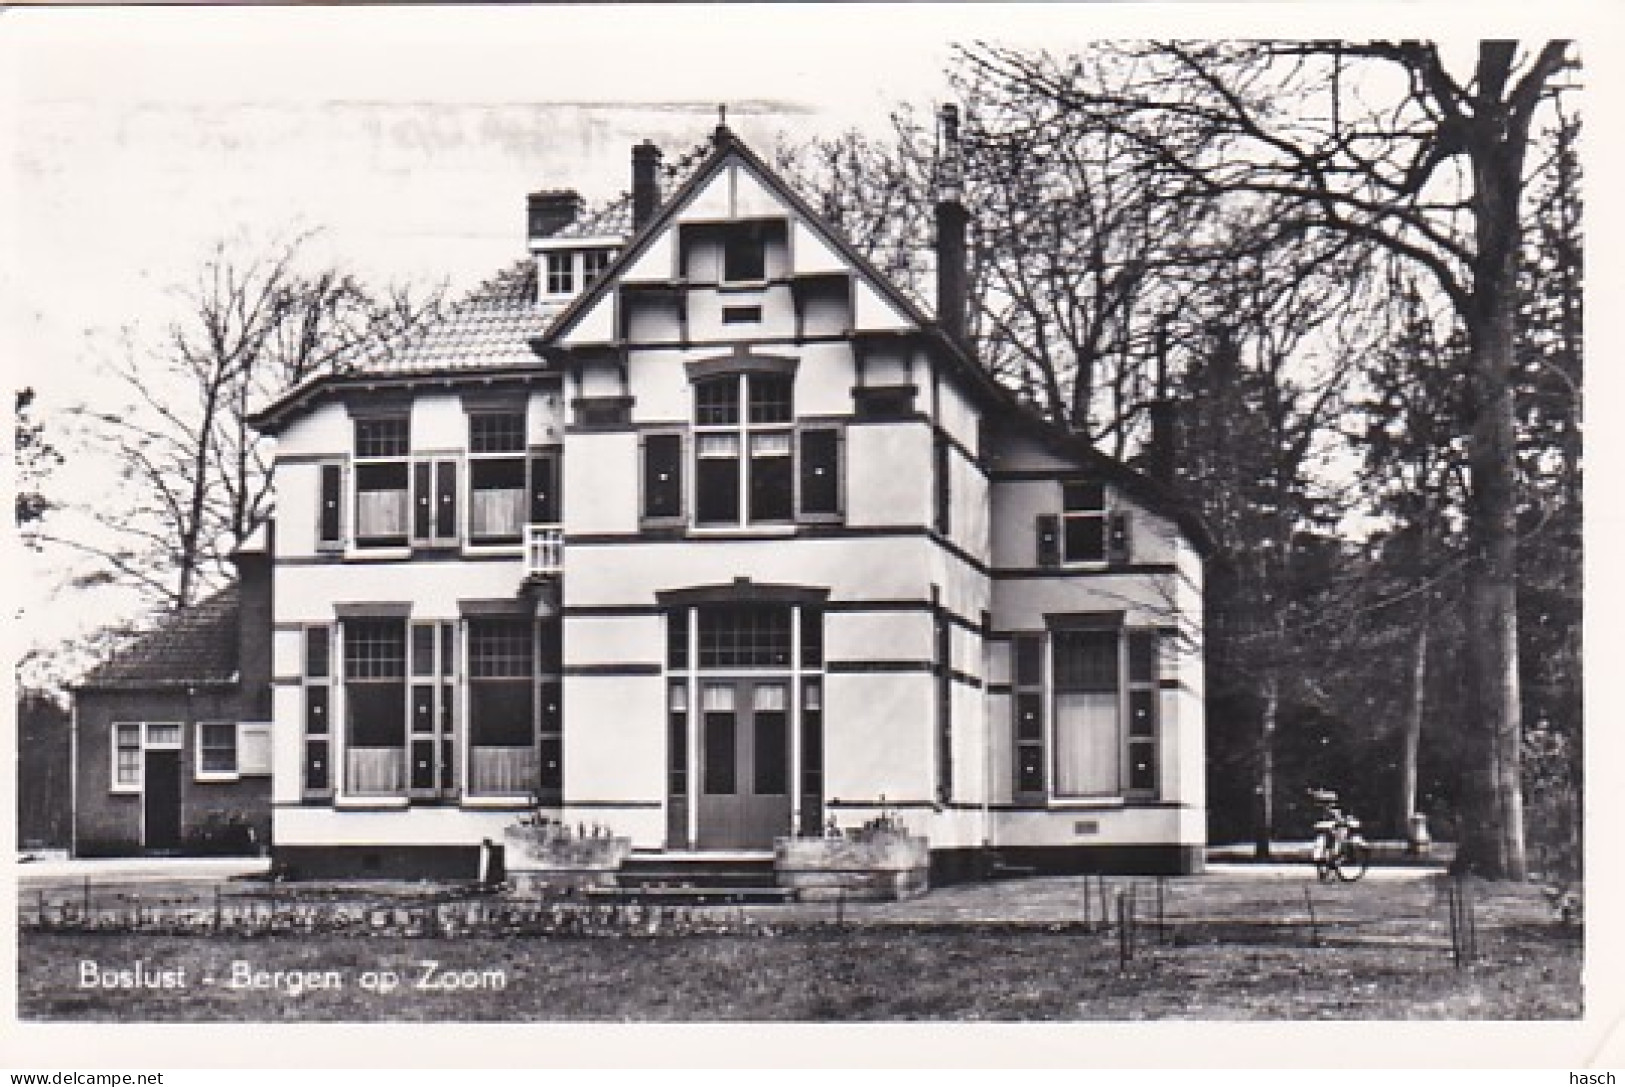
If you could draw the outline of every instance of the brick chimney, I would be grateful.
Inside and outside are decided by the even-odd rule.
[[[527,201],[528,236],[532,239],[550,237],[575,221],[583,208],[582,197],[575,190],[549,190],[529,194]]]
[[[1171,490],[1177,483],[1179,453],[1178,444],[1178,407],[1168,388],[1167,359],[1167,341],[1168,321],[1166,317],[1158,325],[1156,344],[1157,356],[1156,389],[1155,397],[1146,406],[1150,424],[1149,438],[1141,458],[1141,463],[1147,476]]]
[[[238,627],[238,670],[245,717],[269,720],[272,710],[271,681],[272,677],[273,587],[274,522],[268,522],[249,536],[231,555],[238,577],[239,612]]]
[[[632,187],[633,231],[639,230],[653,218],[660,205],[661,200],[659,174],[662,156],[659,147],[647,140],[632,148]]]
[[[967,213],[962,200],[962,166],[959,133],[959,112],[957,106],[951,103],[943,106],[940,113],[940,148],[937,176],[937,202],[935,207],[937,283],[937,320],[942,330],[957,343],[966,342],[967,279]]]

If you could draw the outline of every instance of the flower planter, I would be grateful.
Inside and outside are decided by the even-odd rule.
[[[504,835],[504,866],[508,883],[516,894],[523,895],[596,886],[614,886],[619,868],[631,851],[631,839],[626,837],[572,837],[562,833],[557,825],[520,825],[506,828]]]
[[[857,837],[781,838],[775,842],[775,880],[781,886],[795,889],[801,901],[825,901],[843,897],[849,900],[898,900],[922,894],[928,889],[929,853],[926,838],[882,831]]]

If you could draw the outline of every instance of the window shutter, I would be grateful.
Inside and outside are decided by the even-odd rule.
[[[336,547],[342,543],[342,467],[337,464],[325,464],[320,467],[319,545]]]
[[[1108,561],[1113,565],[1127,564],[1131,558],[1130,535],[1130,516],[1127,512],[1119,511],[1110,515],[1108,542]]]
[[[560,520],[557,497],[557,461],[551,454],[532,455],[530,462],[530,522],[534,524],[555,524]]]
[[[431,484],[432,463],[424,461],[413,464],[412,481],[412,538],[414,542],[427,542],[431,535],[431,525],[433,509],[433,494]]]
[[[1039,566],[1050,567],[1058,566],[1060,562],[1059,535],[1059,517],[1053,514],[1039,515],[1036,520],[1037,560]]]
[[[243,776],[264,776],[272,773],[271,736],[271,724],[266,722],[241,722],[238,726],[238,775]]]
[[[435,463],[436,478],[434,524],[434,535],[441,540],[453,541],[458,537],[457,484],[458,461],[448,460]]]
[[[800,512],[804,515],[839,515],[839,446],[840,432],[833,428],[805,429],[800,436]]]
[[[644,479],[643,516],[650,518],[674,518],[682,516],[682,438],[676,434],[649,434],[644,439]]]

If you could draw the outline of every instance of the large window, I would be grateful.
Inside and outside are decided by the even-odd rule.
[[[1096,627],[1052,630],[1049,635],[1021,633],[1012,638],[1012,685],[1014,793],[1023,800],[1148,796],[1156,792],[1158,759],[1158,633],[1148,629],[1127,629],[1107,624]],[[1050,671],[1044,672],[1047,646]]]
[[[406,621],[398,618],[357,618],[344,621],[345,690],[347,709],[347,782],[348,790],[359,795],[397,795],[404,791],[407,687],[406,654]]]
[[[1056,631],[1053,641],[1055,702],[1055,794],[1062,797],[1116,795],[1120,790],[1120,767],[1122,746],[1119,661],[1119,633],[1115,630]]]
[[[405,415],[356,418],[354,441],[356,504],[356,542],[358,546],[404,546],[408,541],[409,423]]]
[[[531,795],[538,788],[537,737],[537,633],[535,621],[527,615],[475,616],[468,621],[468,688],[469,692],[470,792],[489,795]],[[549,692],[556,713],[557,691]]]
[[[725,524],[786,522],[792,519],[794,497],[792,376],[773,373],[728,374],[695,383],[696,513],[699,524]]]

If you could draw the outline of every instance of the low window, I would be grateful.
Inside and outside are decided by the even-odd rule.
[[[142,782],[142,726],[138,724],[116,724],[114,728],[114,761],[113,786],[115,790],[139,790]]]
[[[238,775],[238,730],[236,722],[199,722],[197,736],[197,776],[199,780],[217,779],[234,780]]]

